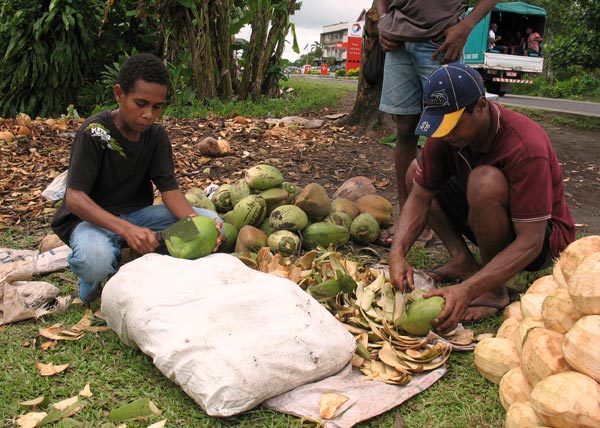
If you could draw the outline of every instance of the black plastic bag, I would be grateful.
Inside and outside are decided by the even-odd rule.
[[[377,39],[371,53],[364,66],[364,76],[367,83],[371,85],[375,85],[379,83],[383,76],[385,57],[385,52]]]

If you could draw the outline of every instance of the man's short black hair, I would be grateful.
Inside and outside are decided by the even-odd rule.
[[[141,53],[130,57],[122,64],[117,78],[117,82],[125,94],[129,93],[134,87],[137,80],[143,80],[147,82],[168,86],[169,80],[168,71],[161,59],[150,53]]]

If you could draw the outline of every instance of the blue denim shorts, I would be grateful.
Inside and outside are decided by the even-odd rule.
[[[421,113],[422,109],[423,87],[430,74],[442,65],[443,55],[438,56],[435,61],[431,60],[433,53],[440,47],[444,39],[436,41],[430,40],[422,42],[405,42],[396,50],[386,53],[382,91],[379,109],[384,112],[396,115],[416,115]]]

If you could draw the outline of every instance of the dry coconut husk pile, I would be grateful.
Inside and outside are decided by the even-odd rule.
[[[485,339],[476,345],[474,356],[477,369],[485,378],[499,385],[500,400],[507,412],[505,427],[510,428],[536,427],[575,428],[600,428],[600,237],[596,235],[579,239],[568,246],[555,263],[552,275],[536,279],[519,301],[513,303],[504,311],[504,320],[495,337]]]

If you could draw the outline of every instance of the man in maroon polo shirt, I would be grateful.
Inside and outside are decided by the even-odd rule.
[[[473,321],[500,311],[510,302],[505,282],[523,270],[535,271],[547,267],[575,237],[574,224],[565,200],[562,172],[555,153],[544,130],[532,120],[486,99],[483,81],[477,71],[463,64],[444,65],[431,74],[424,89],[424,110],[415,133],[428,137],[419,162],[414,161],[407,173],[407,185],[411,190],[396,229],[390,255],[390,271],[392,283],[398,288],[413,287],[413,269],[406,259],[406,254],[428,222],[448,249],[451,259],[447,264],[427,271],[437,282],[462,281],[457,284],[431,291],[426,296],[440,295],[446,299],[445,308],[436,321],[438,332],[449,332],[461,321]],[[465,238],[480,248],[481,266],[475,259],[467,246]]]

